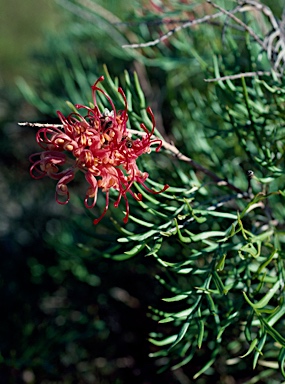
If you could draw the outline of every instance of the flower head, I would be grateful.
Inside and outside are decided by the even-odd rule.
[[[128,115],[127,110],[127,101],[123,90],[119,87],[118,92],[122,95],[125,106],[123,110],[117,111],[111,98],[97,85],[105,79],[102,75],[92,87],[94,106],[93,108],[82,105],[75,105],[78,111],[81,110],[85,113],[72,113],[66,118],[59,110],[57,113],[63,126],[49,125],[41,127],[37,133],[36,138],[37,142],[44,151],[30,156],[31,166],[30,173],[33,178],[38,179],[48,176],[53,179],[57,180],[56,191],[56,201],[60,204],[66,204],[69,200],[68,183],[72,181],[78,171],[84,172],[88,186],[84,201],[86,208],[93,208],[96,204],[98,191],[105,193],[106,198],[105,209],[99,218],[94,220],[94,224],[98,224],[109,208],[109,193],[110,189],[118,190],[118,197],[113,206],[118,207],[122,197],[125,201],[126,211],[124,222],[128,221],[129,211],[128,194],[138,201],[142,200],[142,195],[132,191],[133,182],[140,183],[146,190],[152,193],[159,193],[167,189],[169,185],[165,185],[162,191],[156,192],[148,188],[145,184],[148,174],[139,170],[136,161],[139,156],[145,153],[149,153],[152,144],[157,143],[156,152],[161,148],[162,142],[157,138],[151,139],[155,126],[155,121],[151,108],[146,108],[152,120],[152,130],[148,131],[144,124],[140,124],[146,135],[132,141],[131,135],[127,128]],[[104,95],[110,104],[111,110],[106,109],[102,112],[97,105],[96,94],[99,92]]]

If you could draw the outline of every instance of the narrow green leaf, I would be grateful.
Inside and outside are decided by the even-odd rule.
[[[200,350],[201,347],[203,342],[204,334],[204,322],[201,317],[201,310],[199,306],[197,313],[198,317],[198,330],[197,345]]]
[[[173,343],[177,337],[177,335],[174,335],[170,336],[162,340],[158,340],[151,338],[148,339],[151,343],[157,346],[163,346]]]
[[[256,339],[252,340],[252,341],[248,350],[245,354],[240,356],[240,358],[243,358],[249,355],[255,348],[258,341],[257,337]]]
[[[226,294],[227,292],[224,285],[217,272],[215,271],[213,271],[212,275],[214,283],[215,283],[216,287],[218,290],[220,294]]]
[[[145,109],[146,107],[145,97],[140,85],[138,76],[136,72],[134,72],[134,82],[135,88],[139,98],[140,102],[140,108]]]
[[[225,261],[227,254],[228,253],[224,253],[221,257],[217,264],[216,269],[218,271],[222,271],[224,268]]]
[[[258,247],[259,248],[255,248],[254,244],[252,243],[248,243],[246,244],[240,248],[239,253],[239,254],[244,253],[248,254],[253,257],[256,258],[258,257],[260,253],[260,250],[261,246],[259,242]]]
[[[221,76],[219,71],[218,60],[216,55],[213,55],[213,60],[214,72],[215,78],[220,78]],[[225,90],[226,88],[226,87],[222,80],[218,81],[218,85],[222,88],[221,89]]]
[[[183,325],[178,335],[177,334],[177,338],[175,341],[169,348],[169,350],[170,350],[182,340],[186,333],[189,327],[192,322],[192,317],[195,312],[194,312],[198,306],[199,307],[202,296],[200,296],[197,300],[195,304],[190,308],[184,311],[182,311],[174,315],[174,318],[179,318],[187,316],[187,320]]]
[[[216,307],[213,299],[211,295],[209,294],[207,295],[206,296],[207,300],[209,304],[210,310],[213,315],[214,320],[218,326],[220,323],[220,319],[218,313],[218,311]]]
[[[278,256],[278,253],[276,249],[275,248],[269,257],[265,262],[260,265],[256,273],[257,278],[258,277],[263,269],[271,262],[274,257],[275,259],[275,256]]]
[[[191,242],[191,238],[183,236],[178,225],[176,217],[174,220],[175,222],[177,233],[180,241],[184,243],[189,243]]]
[[[140,234],[133,235],[128,237],[122,238],[117,239],[118,242],[123,243],[130,242],[131,240],[140,241],[146,240],[148,238],[152,236],[157,233],[157,230],[150,230],[150,231]]]
[[[267,335],[265,332],[262,337],[260,339],[257,346],[255,347],[256,351],[254,355],[253,364],[253,369],[257,368],[256,367],[257,361],[258,363],[258,359],[262,354],[262,350],[266,340],[267,336]]]
[[[208,216],[208,215],[216,217],[226,218],[235,220],[237,219],[237,215],[235,214],[224,212],[219,212],[215,210],[211,211],[212,210],[202,210],[196,209],[195,212],[196,214],[200,214],[204,216]]]
[[[260,301],[254,304],[250,300],[247,296],[245,292],[243,292],[243,294],[246,300],[254,310],[259,309],[260,309],[266,306],[270,300],[278,290],[280,286],[280,282],[278,279],[277,281],[274,285]]]
[[[285,306],[283,302],[282,305],[282,306],[276,308],[276,312],[271,315],[267,318],[267,321],[270,326],[273,326],[285,313]]]
[[[151,254],[162,266],[167,267],[172,267],[176,264],[175,263],[167,262],[158,257],[158,255],[154,252],[151,253]]]
[[[107,258],[109,258],[116,261],[124,261],[129,259],[133,257],[134,255],[118,254],[114,255],[112,255]]]
[[[126,69],[124,72],[124,73],[126,85],[127,86],[126,95],[128,107],[128,113],[132,112],[133,108],[132,103],[132,94],[131,89],[132,87],[129,73]]]
[[[279,367],[282,374],[285,379],[285,372],[284,368],[285,360],[285,349],[284,347],[282,348],[281,349],[279,353],[278,360]]]
[[[223,322],[223,325],[221,325],[218,333],[216,338],[217,340],[221,339],[221,337],[226,328],[230,325],[233,324],[234,320],[239,314],[239,312],[237,311],[228,316],[225,322]]]
[[[198,371],[193,377],[194,381],[195,380],[209,368],[210,368],[212,364],[216,361],[216,357],[219,351],[219,349],[217,348],[213,351],[211,359],[203,366],[203,368]]]
[[[67,100],[66,103],[71,110],[76,113],[78,113],[78,111],[76,107],[75,108],[74,104]]]
[[[116,78],[113,80],[109,73],[107,66],[107,65],[104,64],[103,67],[103,69],[105,73],[105,78],[109,86],[112,90],[123,103],[123,99],[121,95],[117,93],[118,87],[117,83],[118,79]],[[102,85],[101,86],[102,88]]]
[[[267,333],[270,334],[271,337],[283,347],[285,347],[285,338],[282,336],[280,334],[277,330],[268,324],[268,323],[262,316],[258,315],[259,320],[260,320],[264,327]]]
[[[195,213],[193,208],[191,206],[188,199],[184,198],[184,202],[185,202],[189,210],[191,215],[195,220],[196,222],[201,223],[205,222],[206,220],[206,218],[204,217],[197,217]]]
[[[171,371],[172,369],[173,371],[189,363],[192,359],[195,353],[195,348],[192,348],[190,353],[187,353],[187,355],[182,361],[175,365],[171,367]]]
[[[140,252],[146,245],[145,243],[140,243],[142,244],[139,244],[135,246],[130,250],[129,251],[125,251],[124,254],[131,256],[134,256]]]
[[[168,298],[163,298],[162,300],[166,302],[171,302],[180,301],[185,299],[189,297],[189,295],[187,294],[181,294],[176,296]],[[191,294],[192,291],[188,292]]]
[[[159,251],[161,247],[163,242],[163,238],[161,237],[159,238],[158,238],[155,242],[154,246],[150,247],[152,246],[147,245],[147,247],[149,250],[149,252],[144,256],[151,256],[155,254]]]
[[[245,240],[249,239],[248,238],[246,234],[242,223],[241,218],[238,212],[237,214],[237,219],[239,226],[240,229]]]
[[[247,321],[244,332],[246,339],[249,342],[247,343],[251,342],[252,339],[251,334],[252,323],[253,321],[255,312],[252,310],[247,319]]]
[[[204,240],[215,237],[225,237],[226,233],[223,231],[206,231],[208,232],[203,232],[199,234],[195,235],[192,234],[191,239],[193,242],[197,242],[203,240]],[[190,233],[186,230],[185,232],[186,232]]]
[[[145,200],[147,200],[151,202],[155,205],[159,205],[160,203],[154,196],[156,195],[151,195],[150,193],[146,193],[146,191],[140,187],[138,183],[135,182],[134,184],[136,187],[136,188],[139,192],[143,196]],[[162,188],[157,189],[159,190]]]
[[[116,222],[118,221],[116,220],[112,217],[110,217],[110,219],[112,222],[114,226],[118,231],[119,232],[124,235],[129,236],[134,235],[134,233],[127,230],[125,229],[127,228],[122,227],[120,223]]]
[[[183,339],[191,323],[191,321],[188,321],[184,323],[179,333],[176,338],[176,339],[173,343],[169,348],[168,350],[170,351],[175,346]]]
[[[138,218],[131,215],[129,215],[129,219],[138,224],[145,227],[151,228],[155,225],[154,224],[149,222],[145,220],[142,220]]]

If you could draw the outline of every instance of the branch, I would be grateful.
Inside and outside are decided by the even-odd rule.
[[[63,125],[61,124],[48,124],[38,123],[22,122],[18,122],[18,125],[22,126],[37,127],[41,128],[45,127],[48,128],[50,127],[63,128]]]
[[[269,76],[271,75],[271,72],[267,71],[258,71],[254,72],[248,72],[232,75],[225,76],[217,78],[208,79],[204,79],[205,82],[211,82],[228,80],[232,80],[239,79],[243,77],[247,77],[262,76],[266,75]]]
[[[244,195],[244,197],[248,197],[248,196],[247,192],[242,191],[241,189],[230,183],[226,180],[221,178],[213,172],[196,162],[192,159],[184,155],[172,144],[166,142],[166,141],[162,140],[162,144],[165,149],[168,150],[174,154],[178,159],[187,163],[191,165],[195,170],[200,171],[211,178],[218,186],[225,186],[230,189],[236,192]]]
[[[223,12],[221,12],[211,15],[207,15],[199,19],[194,19],[196,20],[189,21],[181,25],[176,27],[160,37],[154,40],[146,42],[147,43],[139,43],[123,45],[122,47],[125,48],[131,48],[135,49],[136,48],[140,48],[154,46],[167,39],[175,33],[183,29],[194,26],[198,24],[204,23],[219,17],[223,15]]]
[[[259,11],[263,12],[268,18],[269,19],[272,26],[275,30],[279,29],[279,27],[275,17],[274,16],[270,8],[267,6],[261,3],[254,0],[246,0],[244,3],[244,0],[239,0],[238,3],[244,6],[243,8],[245,9],[245,8],[249,9],[251,8],[247,7],[248,5],[251,6]]]
[[[262,40],[254,33],[254,31],[241,21],[241,20],[234,16],[235,13],[240,12],[245,12],[247,2],[244,7],[239,6],[234,9],[230,12],[227,11],[221,7],[213,3],[209,0],[207,0],[213,7],[217,8],[221,11],[211,15],[206,15],[202,18],[189,21],[181,25],[176,27],[160,37],[154,40],[149,41],[145,43],[140,43],[128,44],[121,46],[124,48],[134,48],[132,49],[154,46],[167,39],[175,33],[180,31],[180,30],[210,21],[223,15],[226,15],[240,25],[243,29],[248,31],[251,36],[260,44],[266,52],[266,46]],[[262,11],[269,19],[274,28],[276,28],[276,21],[269,8],[265,6],[262,6],[254,1],[250,1],[250,5],[255,8]]]
[[[209,0],[206,1],[213,6],[215,8],[219,9],[220,11],[220,13],[222,13],[233,19],[236,23],[240,25],[255,39],[264,50],[265,51],[267,51],[267,48],[263,41],[259,38],[255,32],[249,27],[234,15],[233,12],[230,12],[224,9],[218,5]],[[241,9],[238,10],[241,11]]]

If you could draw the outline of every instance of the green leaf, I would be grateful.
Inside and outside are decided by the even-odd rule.
[[[248,243],[241,247],[239,251],[238,251],[241,257],[242,257],[242,253],[246,253],[255,258],[257,258],[260,254],[261,244],[259,241],[258,245],[258,249],[257,247],[256,249],[253,243]]]
[[[218,355],[219,351],[219,350],[217,347],[213,352],[211,358],[203,367],[203,368],[198,371],[193,377],[194,381],[195,380],[209,368],[210,368],[212,364],[216,361],[216,356]]]
[[[204,240],[215,237],[225,237],[226,233],[223,231],[206,231],[196,235],[193,234],[187,230],[185,230],[190,236],[190,237],[193,242],[197,242],[203,240]]]
[[[244,332],[246,339],[249,342],[251,342],[252,339],[251,334],[252,322],[253,324],[254,316],[255,312],[252,310],[250,314],[248,316]]]
[[[279,255],[278,254],[277,251],[274,249],[272,253],[271,253],[269,257],[265,262],[260,265],[256,273],[257,278],[258,277],[263,269],[270,263],[273,259],[274,258]]]
[[[159,200],[157,200],[154,196],[156,195],[151,195],[151,194],[146,192],[143,188],[142,189],[136,181],[134,184],[139,192],[143,196],[145,200],[147,200],[155,205],[159,205],[160,204]],[[157,189],[159,190],[162,188]]]
[[[187,237],[183,236],[178,225],[177,220],[178,219],[174,219],[174,220],[176,227],[177,233],[180,241],[184,243],[189,243],[191,242],[191,238],[189,237]]]
[[[252,340],[252,341],[248,350],[245,354],[240,356],[240,358],[243,358],[249,355],[255,348],[258,341],[257,337],[256,339]]]
[[[213,59],[214,73],[216,79],[217,77],[217,79],[221,77],[219,69],[218,60],[217,56],[215,55],[213,55]],[[221,88],[221,89],[225,90],[226,88],[225,83],[224,85],[223,81],[219,80],[218,83],[218,84]]]
[[[279,353],[278,360],[279,367],[282,374],[285,379],[285,372],[284,368],[285,360],[285,349],[284,347],[282,348],[281,349]]]
[[[131,215],[129,215],[129,219],[138,224],[142,226],[150,228],[154,227],[154,224],[149,222],[145,220],[138,219],[138,218]]]
[[[129,251],[125,251],[124,254],[131,256],[134,256],[138,254],[146,245],[146,243],[143,243],[139,244],[135,246],[130,250]]]
[[[124,261],[128,260],[134,256],[135,255],[119,254],[114,254],[116,255],[111,255],[106,257],[116,261]]]
[[[180,331],[175,340],[169,348],[169,351],[175,347],[184,337],[191,323],[192,322],[188,320],[188,321],[184,323],[180,330]]]
[[[189,210],[191,215],[195,220],[198,223],[202,223],[206,221],[206,218],[202,217],[197,217],[195,213],[193,208],[191,206],[188,200],[189,199],[184,198],[184,202],[185,202]]]
[[[283,347],[285,347],[285,338],[282,336],[280,334],[276,329],[269,325],[269,324],[262,316],[258,315],[258,317],[260,321],[263,325],[267,333],[270,334],[271,337]]]
[[[152,236],[158,232],[157,230],[151,230],[149,231],[141,234],[131,235],[132,236],[117,239],[118,242],[123,243],[127,243],[131,241],[132,240],[138,241],[142,241],[147,239]]]
[[[237,311],[228,316],[225,322],[223,322],[223,325],[221,324],[220,328],[217,335],[216,339],[219,340],[221,337],[226,328],[233,323],[237,316],[239,316],[239,312]]]
[[[257,368],[256,367],[257,361],[258,363],[258,359],[262,354],[262,350],[266,340],[268,334],[264,333],[261,338],[260,338],[257,346],[255,347],[256,351],[254,355],[253,364],[253,369]]]
[[[145,97],[143,92],[141,88],[138,76],[136,72],[134,72],[134,83],[137,94],[139,98],[140,103],[140,107],[141,109],[145,109],[146,107]]]
[[[177,337],[177,335],[174,335],[170,336],[162,340],[158,340],[151,338],[148,339],[151,343],[157,346],[163,346],[173,343]]]
[[[195,348],[192,348],[190,353],[187,353],[187,356],[180,362],[171,367],[171,371],[172,369],[173,371],[180,368],[181,367],[189,363],[192,359],[195,354]]]
[[[189,297],[189,296],[192,292],[193,291],[189,291],[189,294],[182,294],[169,298],[163,298],[162,300],[166,302],[171,302],[180,301],[185,299]]]
[[[276,308],[274,313],[270,315],[267,319],[268,324],[271,326],[273,326],[285,313],[285,308],[284,301],[281,306]]]
[[[196,209],[195,212],[196,214],[200,214],[204,216],[211,216],[225,218],[232,220],[236,220],[237,219],[237,215],[235,214],[225,212],[221,212],[214,210],[204,210]]]
[[[216,270],[218,271],[222,271],[224,269],[225,261],[227,254],[228,253],[224,253],[221,257],[216,266]]]
[[[155,242],[154,246],[147,245],[147,247],[149,250],[149,252],[145,255],[148,256],[155,255],[159,251],[161,247],[163,242],[163,238],[161,237],[159,238],[155,241]]]
[[[220,294],[227,294],[227,291],[224,285],[217,272],[215,271],[214,270],[212,274],[213,280]]]
[[[204,336],[204,326],[205,328],[204,322],[201,317],[201,311],[199,307],[197,312],[198,318],[198,330],[197,345],[199,349],[201,348]]]
[[[243,292],[243,294],[246,300],[254,310],[260,309],[265,307],[278,290],[281,284],[279,280],[277,280],[277,281],[274,285],[260,301],[254,304],[250,300],[247,296],[245,292]]]

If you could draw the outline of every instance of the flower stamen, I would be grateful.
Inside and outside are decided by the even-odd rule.
[[[152,126],[150,132],[142,122],[141,127],[146,133],[143,137],[133,140],[127,128],[128,116],[128,108],[127,99],[121,87],[117,92],[123,97],[124,109],[117,111],[113,102],[109,95],[97,85],[105,79],[101,75],[92,87],[94,108],[78,104],[74,106],[79,110],[85,110],[85,116],[79,113],[72,112],[69,116],[65,117],[61,112],[57,111],[58,116],[63,125],[63,129],[50,125],[40,128],[36,135],[37,142],[44,151],[30,156],[31,166],[30,173],[33,178],[38,179],[47,176],[58,181],[56,187],[56,201],[60,204],[67,204],[70,198],[68,185],[74,178],[77,171],[84,172],[88,186],[84,200],[85,207],[91,209],[95,207],[99,190],[106,195],[105,207],[101,215],[93,221],[95,225],[104,217],[109,207],[110,190],[118,191],[118,196],[114,204],[117,209],[123,197],[125,202],[126,212],[123,222],[127,223],[130,211],[128,197],[128,193],[137,201],[142,201],[142,195],[131,190],[135,181],[141,184],[145,190],[153,194],[161,193],[167,189],[168,185],[157,192],[144,185],[149,173],[139,171],[136,161],[142,154],[151,152],[151,144],[158,143],[156,151],[161,148],[162,142],[158,138],[151,139],[155,129],[155,119],[152,110],[147,107],[147,113],[151,116]],[[102,113],[97,104],[96,95],[98,91],[108,100],[112,110],[105,108]]]

